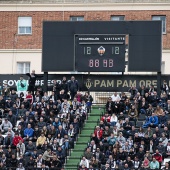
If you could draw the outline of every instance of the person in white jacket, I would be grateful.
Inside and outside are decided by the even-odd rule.
[[[83,165],[87,168],[89,168],[89,162],[84,156],[81,160],[80,165],[81,167]]]
[[[118,120],[117,116],[113,113],[110,120],[110,124],[111,126],[115,126]]]

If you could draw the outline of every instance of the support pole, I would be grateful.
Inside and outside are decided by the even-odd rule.
[[[48,92],[48,72],[44,72],[44,89],[43,87],[44,91],[44,92]]]
[[[161,72],[157,72],[157,93],[160,97],[161,91]]]
[[[90,91],[88,87],[88,93],[90,96]],[[88,76],[90,76],[90,72],[88,72]]]

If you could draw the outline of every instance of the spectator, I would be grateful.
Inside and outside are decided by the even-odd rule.
[[[159,126],[158,125],[158,118],[153,112],[152,115],[149,119],[143,126],[143,128],[147,128],[148,126],[153,127]]]
[[[24,98],[24,101],[21,103],[25,105],[24,106],[26,109],[27,110],[31,109],[30,108],[30,101],[27,100],[27,98]]]
[[[119,95],[118,96],[117,92],[113,92],[115,93],[111,96],[113,102],[120,101],[121,99]]]
[[[149,167],[151,168],[149,169],[159,169],[160,165],[159,167],[159,163],[154,157],[153,159],[150,163]]]
[[[31,140],[28,142],[28,145],[26,145],[26,151],[25,155],[27,156],[32,156],[34,151],[36,148],[34,144],[33,144]],[[31,158],[32,158],[33,157],[31,157]]]
[[[103,121],[105,125],[110,125],[110,119],[111,119],[110,115],[106,112],[105,114],[101,119],[101,121]]]
[[[21,136],[20,137],[16,131],[14,138],[13,139],[13,146],[16,147],[20,140],[21,141],[23,142],[23,140]]]
[[[132,124],[129,120],[129,118],[126,118],[125,121],[124,125],[123,123],[123,127],[126,131],[130,131],[132,128]]]
[[[136,125],[137,115],[138,117],[138,112],[134,105],[132,105],[131,109],[130,109],[128,114],[129,120],[130,121],[134,121]]]
[[[65,76],[63,76],[63,78],[61,82],[61,90],[64,90],[64,94],[68,95],[68,82]]]
[[[19,163],[18,168],[15,170],[25,170],[25,169],[22,163]]]
[[[9,122],[7,118],[5,118],[5,121],[0,125],[0,129],[2,133],[6,133],[8,130],[8,128],[11,128],[11,130],[13,126],[12,125],[10,121]]]
[[[29,78],[29,82],[28,91],[32,93],[33,97],[34,95],[35,87],[36,79],[39,78],[43,77],[44,76],[40,76],[36,74],[35,75],[35,70],[32,70],[31,75],[30,73],[26,73],[26,74]]]
[[[45,165],[49,165],[50,163],[50,158],[54,158],[53,157],[51,154],[51,150],[49,149],[45,151],[42,157],[42,158],[45,162]]]
[[[86,168],[89,168],[89,161],[84,157],[83,156],[80,163],[80,168],[83,164]]]
[[[155,89],[154,85],[150,85],[148,93],[151,95],[149,96],[153,96],[155,91],[156,91],[156,87]]]
[[[44,121],[43,117],[40,117],[40,121],[38,122],[38,126],[39,130],[42,130],[43,127],[47,125],[46,124]]]
[[[58,158],[61,162],[63,164],[65,160],[65,150],[64,150],[59,146],[57,149],[56,153]]]
[[[116,138],[115,136],[114,138],[114,133],[110,133],[112,134],[107,138],[107,143],[108,141],[109,146],[113,146],[115,143],[117,139]]]
[[[87,106],[87,111],[88,113],[91,112],[91,108],[93,100],[93,97],[87,92],[86,91],[84,97],[83,95],[83,100],[84,100]]]
[[[158,96],[156,91],[150,93],[154,94],[152,95],[151,96],[151,103],[153,107],[156,107],[158,104],[160,100],[160,97]]]
[[[8,96],[9,98],[10,92],[10,86],[9,88],[7,83],[4,83],[4,85],[2,91],[2,95],[4,100],[7,100]]]
[[[77,93],[77,92],[79,89],[78,81],[74,79],[76,78],[73,76],[72,75],[71,79],[68,84],[68,91],[70,91],[71,99],[72,101],[74,98],[74,97]]]
[[[165,162],[165,168],[164,166],[162,170],[169,170],[170,168],[169,163],[167,162]]]
[[[169,94],[169,88],[167,84],[166,80],[164,80],[162,85],[161,88],[162,93],[166,92],[164,93]]]
[[[166,117],[165,112],[163,112],[161,116],[159,118],[159,126],[160,128],[164,128],[167,124],[167,115]]]
[[[27,110],[26,109],[24,104],[21,104],[21,107],[18,112],[18,116],[19,120],[20,118],[25,116]]]
[[[131,95],[130,98],[132,101],[133,99],[137,93],[139,91],[135,88],[137,87],[132,87],[127,91],[130,92]]]
[[[44,134],[45,133],[41,133],[41,134],[40,138],[39,136],[36,142],[37,149],[41,149],[43,145],[46,140],[46,138]]]
[[[16,124],[16,116],[14,115],[13,114],[11,110],[10,109],[8,116],[7,115],[8,122],[9,120],[14,128]]]
[[[27,127],[24,131],[24,140],[32,140],[33,136],[34,130],[32,129],[30,124],[29,123]]]
[[[21,91],[24,95],[24,99],[26,97],[26,93],[28,88],[28,85],[26,80],[24,80],[23,76],[20,76],[20,80],[17,81],[17,92],[19,97],[20,97]]]
[[[89,161],[92,159],[93,155],[92,151],[91,153],[91,148],[88,147],[85,152],[84,155],[85,158]]]
[[[109,97],[106,104],[106,111],[110,114],[108,115],[112,115],[112,114],[114,110],[114,102],[113,102],[111,97]]]
[[[15,146],[18,148],[19,148],[21,156],[22,155],[26,154],[25,153],[25,143],[24,145],[23,140],[19,140],[19,143]]]
[[[3,146],[4,145],[7,149],[10,145],[10,148],[12,146],[13,138],[11,135],[11,133],[7,133],[9,134],[5,137],[4,142]]]
[[[102,138],[103,132],[98,125],[97,127],[96,125],[95,133],[94,131],[95,137],[97,137],[100,141]]]
[[[8,113],[11,109],[13,105],[13,101],[12,103],[11,98],[7,98],[7,100],[5,104],[5,113]],[[5,114],[5,116],[6,116],[6,115]]]
[[[112,114],[110,121],[110,125],[113,126],[115,126],[118,120],[117,116],[114,114]]]
[[[147,169],[148,167],[149,169],[150,163],[150,162],[147,157],[145,157],[143,163],[143,167]]]
[[[155,157],[156,161],[158,161],[160,165],[159,167],[161,167],[161,164],[163,159],[162,158],[162,154],[160,154],[158,149],[156,149],[156,151],[153,155],[153,160]]]

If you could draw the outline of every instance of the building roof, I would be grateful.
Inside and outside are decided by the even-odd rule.
[[[26,4],[31,3],[36,4],[40,4],[49,3],[47,4],[60,3],[69,4],[74,3],[72,4],[77,3],[89,3],[87,4],[92,3],[170,3],[170,0],[0,0],[0,3],[3,4]]]

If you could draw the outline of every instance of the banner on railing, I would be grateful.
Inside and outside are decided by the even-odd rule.
[[[90,75],[84,74],[86,75],[80,74],[74,74],[75,78],[79,83],[80,89],[82,91],[88,91],[86,90],[93,91],[108,91],[106,92],[113,91],[128,91],[131,86],[134,86],[138,88],[142,85],[148,87],[151,85],[157,86],[157,76],[155,75],[145,76],[147,75]],[[14,74],[16,75],[9,75],[5,74],[7,75],[0,75],[0,81],[2,85],[6,83],[7,83],[9,87],[14,88],[16,87],[16,84],[19,79],[20,75]],[[51,90],[52,88],[54,78],[55,79],[61,83],[63,76],[65,76],[69,82],[72,75],[68,74],[67,75],[59,74],[49,74],[48,77],[48,89]],[[161,82],[163,82],[163,80],[166,80],[168,85],[170,86],[170,81],[169,79],[170,75],[164,75],[162,76],[161,77]],[[44,82],[43,78],[39,78],[36,82],[36,86],[43,86]],[[28,76],[24,75],[24,79],[28,80]]]

